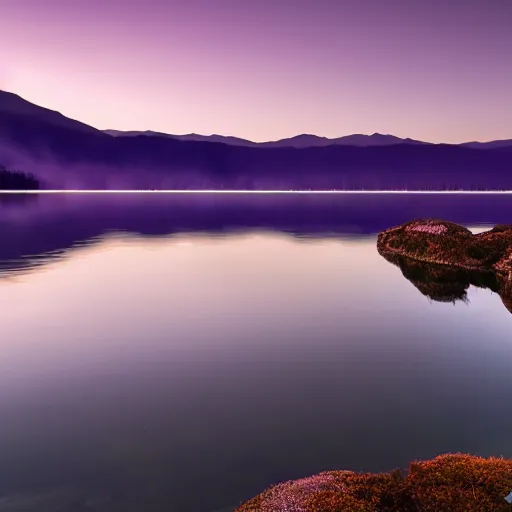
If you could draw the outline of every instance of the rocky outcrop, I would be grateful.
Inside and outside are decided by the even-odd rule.
[[[488,231],[474,235],[467,229],[459,225],[442,220],[429,219],[413,221],[380,233],[378,237],[377,247],[380,254],[386,259],[400,268],[404,276],[415,285],[422,294],[436,301],[449,302],[466,299],[466,290],[472,285],[490,289],[499,294],[505,306],[512,314],[512,226],[498,225]]]
[[[512,245],[512,226],[504,225],[499,225],[488,231],[474,235],[467,229],[462,226],[447,221],[432,219],[412,221],[385,231],[378,235],[377,249],[382,256],[393,255],[402,256],[418,261],[453,266],[470,270],[495,270],[495,265],[508,256],[508,250]]]
[[[511,511],[512,507],[507,499],[512,488],[512,460],[500,458],[484,458],[461,454],[444,454],[432,460],[412,463],[406,476],[398,470],[388,473],[377,474],[346,471],[329,471],[307,478],[282,483],[271,488],[240,506],[235,512],[435,512],[443,511],[458,512],[488,512]]]

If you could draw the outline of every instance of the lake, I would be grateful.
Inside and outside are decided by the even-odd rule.
[[[466,301],[442,303],[428,298],[393,265],[376,253],[376,233],[416,217],[435,217],[461,223],[476,231],[498,223],[512,223],[512,196],[452,195],[223,196],[224,195],[50,195],[0,199],[0,511],[227,512],[272,484],[329,469],[385,471],[447,451],[512,457],[512,316],[499,296],[488,289],[469,287]]]

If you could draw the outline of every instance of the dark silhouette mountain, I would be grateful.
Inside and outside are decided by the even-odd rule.
[[[180,140],[166,135],[115,137],[67,118],[55,112],[32,105],[13,94],[2,93],[4,108],[0,112],[0,163],[35,174],[45,188],[128,188],[181,189],[388,189],[512,189],[512,147],[502,147],[485,151],[457,145],[409,143],[389,144],[390,136],[352,136],[350,145],[343,144],[314,147],[269,147],[268,143],[246,146],[204,141]],[[379,145],[355,145],[357,137],[381,141]],[[313,136],[302,136],[303,141]]]
[[[60,113],[52,110],[35,105],[12,93],[0,90],[0,115],[3,119],[4,116],[15,116],[26,117],[32,120],[38,120],[51,125],[60,127],[85,133],[89,133],[100,132],[97,129],[77,121],[67,118]]]

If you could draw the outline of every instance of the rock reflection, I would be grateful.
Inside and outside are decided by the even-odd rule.
[[[467,292],[470,286],[486,289],[498,294],[508,311],[512,312],[512,286],[508,280],[500,279],[494,271],[470,271],[459,267],[418,261],[414,259],[391,253],[381,252],[381,256],[391,263],[400,268],[404,277],[414,285],[423,295],[436,302],[453,303],[459,301],[468,302]]]

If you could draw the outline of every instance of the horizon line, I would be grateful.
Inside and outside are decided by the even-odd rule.
[[[0,194],[8,194],[12,195],[17,194],[275,194],[287,195],[302,194],[342,195],[345,194],[452,194],[488,194],[492,195],[507,194],[512,194],[512,190],[377,190],[373,189],[367,190],[219,190],[213,189],[209,190],[201,189],[197,190],[187,189],[167,189],[163,190],[137,189],[120,189],[116,190],[96,189],[44,189],[40,190],[0,190]]]

